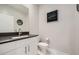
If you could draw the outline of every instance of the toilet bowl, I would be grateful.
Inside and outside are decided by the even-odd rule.
[[[37,45],[39,46],[39,50],[43,53],[46,54],[47,53],[48,45],[47,43],[41,42]]]

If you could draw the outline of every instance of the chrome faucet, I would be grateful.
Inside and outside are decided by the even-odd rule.
[[[18,30],[18,35],[20,36],[22,34],[21,29],[20,27]]]

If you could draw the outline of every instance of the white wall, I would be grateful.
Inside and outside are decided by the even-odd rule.
[[[38,6],[33,4],[27,4],[23,5],[26,6],[29,10],[29,30],[30,34],[39,34],[39,26],[38,13],[39,13],[38,10]]]
[[[74,46],[75,50],[75,54],[78,54],[79,56],[79,13],[75,7],[75,30],[76,36],[75,34],[76,39],[74,40],[75,44],[75,48]],[[75,6],[76,8],[76,5]]]
[[[14,17],[14,31],[18,31],[19,26],[18,26],[16,22],[18,18],[19,19],[22,19],[23,21],[23,25],[21,26],[20,27],[22,31],[29,31],[29,25],[28,27],[29,23],[28,25],[29,21],[28,23],[29,17],[28,19],[28,14],[25,14],[28,12],[24,13],[20,12],[19,10],[15,9],[12,7],[8,5],[3,5],[5,4],[1,5],[0,6],[0,13],[5,13],[3,14],[9,15]],[[24,9],[24,11],[25,11],[25,10]],[[9,24],[9,26],[10,26],[10,25]]]
[[[40,5],[39,8],[39,30],[40,36],[49,37],[50,41],[50,46],[53,50],[54,47],[54,49],[58,49],[59,50],[67,53],[72,54],[74,50],[73,48],[74,44],[73,41],[74,43],[74,37],[75,39],[74,35],[74,31],[73,33],[74,29],[74,25],[73,27],[74,23],[74,15],[75,11],[74,13],[75,8],[73,7],[76,5],[68,5],[70,4],[64,5],[59,4],[61,5],[57,4],[59,5],[56,4],[56,5],[51,4],[53,5]],[[53,22],[47,23],[47,18],[46,15],[47,17],[47,12],[49,12],[57,9],[58,11],[58,21],[57,22]]]

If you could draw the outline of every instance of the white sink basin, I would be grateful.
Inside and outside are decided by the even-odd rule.
[[[24,36],[20,36],[12,37],[12,39],[19,39],[27,37],[30,37],[27,35],[22,35]]]

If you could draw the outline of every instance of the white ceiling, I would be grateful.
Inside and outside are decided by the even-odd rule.
[[[24,6],[21,4],[7,4],[10,6],[21,12],[26,14],[27,12],[28,14],[28,8]]]

